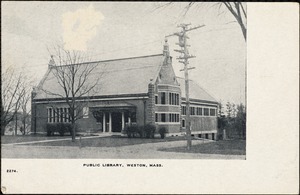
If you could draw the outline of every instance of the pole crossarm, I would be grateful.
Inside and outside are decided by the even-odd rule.
[[[187,68],[187,70],[195,69],[195,67],[189,67],[191,68]],[[180,69],[180,71],[185,71],[185,69]]]
[[[187,29],[186,32],[200,28],[206,26],[204,25],[199,25],[199,26]]]
[[[175,52],[184,53],[184,50],[179,50],[176,49],[174,50]]]
[[[186,27],[192,24],[190,23],[186,24],[182,23],[182,24],[177,25],[177,27],[185,28]]]
[[[175,58],[179,60],[184,59],[195,58],[197,56],[188,55],[183,56],[185,57],[181,57]]]

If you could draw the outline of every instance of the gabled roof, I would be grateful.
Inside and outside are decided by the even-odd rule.
[[[157,55],[153,55],[137,57],[103,61],[91,62],[92,63],[98,63],[93,73],[89,75],[88,79],[90,83],[91,82],[101,75],[96,73],[103,72],[98,86],[96,86],[98,90],[93,96],[125,95],[132,94],[139,94],[148,93],[148,85],[156,76],[163,62],[164,57],[161,53]],[[50,69],[42,80],[38,87],[37,94],[34,99],[59,98],[58,96],[51,95],[39,89],[45,89],[45,90],[61,94],[63,94],[63,90],[58,83],[56,78],[51,69]],[[82,64],[83,66],[86,64]]]
[[[209,94],[201,87],[194,81],[193,80],[189,80],[189,87],[190,99],[206,101],[213,102],[217,102],[216,99]],[[177,77],[177,81],[179,82],[181,91],[181,97],[184,98],[186,97],[185,92],[185,79],[180,77]]]
[[[165,57],[161,53],[156,55],[153,55],[137,57],[118,59],[101,61],[89,62],[97,64],[92,74],[89,75],[87,83],[91,83],[95,80],[102,74],[99,84],[95,87],[97,90],[93,96],[107,96],[139,94],[144,94],[148,93],[148,84],[155,81],[161,68]],[[59,98],[59,96],[51,95],[40,89],[64,95],[63,89],[59,84],[53,72],[53,68],[49,68],[47,72],[37,88],[37,94],[34,99],[44,99]],[[196,83],[190,79],[190,99],[203,100],[201,101],[217,102],[215,99]],[[177,80],[180,85],[182,98],[185,98],[185,83],[183,78],[177,77]],[[81,66],[87,65],[83,63]]]

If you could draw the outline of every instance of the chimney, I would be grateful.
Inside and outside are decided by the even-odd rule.
[[[51,58],[48,64],[49,69],[50,68],[54,66],[55,66],[54,56],[52,55],[51,54]]]

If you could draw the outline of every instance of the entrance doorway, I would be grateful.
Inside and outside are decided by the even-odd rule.
[[[112,132],[121,132],[122,128],[122,113],[118,112],[112,112]]]

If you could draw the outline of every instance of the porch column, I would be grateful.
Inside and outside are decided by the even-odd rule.
[[[112,119],[111,112],[109,112],[109,132],[112,132]]]
[[[124,130],[125,124],[124,112],[122,112],[122,130]]]
[[[105,113],[103,113],[103,134],[106,130],[106,120]]]
[[[128,122],[130,126],[131,124],[131,119],[132,118],[128,117]]]

